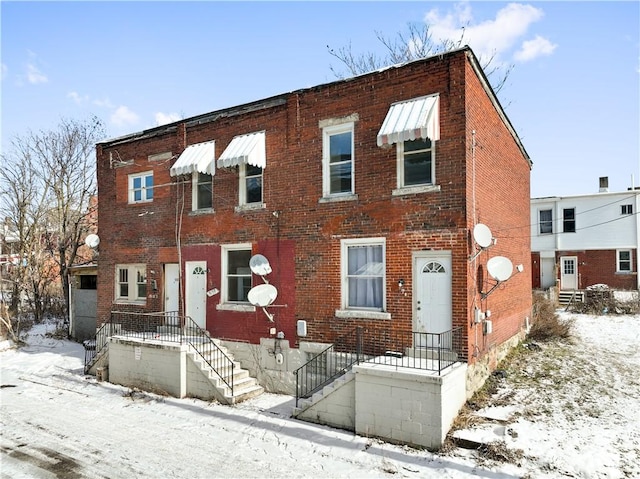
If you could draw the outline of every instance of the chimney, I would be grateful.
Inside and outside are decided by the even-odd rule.
[[[599,192],[608,192],[608,177],[600,177],[599,180]]]

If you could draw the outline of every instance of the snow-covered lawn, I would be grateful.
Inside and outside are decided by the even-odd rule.
[[[46,336],[54,326],[40,325],[33,329],[24,348],[16,349],[0,343],[0,402],[0,474],[3,478],[197,478],[230,477],[370,478],[383,477],[440,478],[633,478],[640,477],[640,316],[602,316],[572,315],[575,319],[575,336],[570,342],[543,344],[539,348],[519,352],[482,414],[495,418],[472,426],[466,433],[496,441],[494,454],[483,455],[475,451],[456,448],[446,453],[437,454],[386,443],[347,432],[298,421],[290,417],[294,401],[292,397],[267,394],[232,407],[193,399],[177,399],[131,390],[83,375],[84,350],[79,344]],[[512,462],[499,462],[497,452],[509,452]]]

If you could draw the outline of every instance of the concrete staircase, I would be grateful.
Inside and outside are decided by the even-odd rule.
[[[331,395],[346,384],[354,380],[356,374],[352,371],[349,371],[344,374],[322,388],[309,397],[299,399],[297,407],[295,407],[292,415],[296,417],[322,401]]]
[[[255,378],[251,377],[248,370],[241,368],[240,363],[234,360],[230,352],[217,340],[212,338],[211,340],[217,345],[218,349],[213,351],[210,349],[199,351],[191,345],[188,354],[190,359],[215,388],[217,399],[224,404],[235,404],[257,396],[264,392],[264,388],[260,386]],[[229,362],[229,358],[232,362],[233,368]]]

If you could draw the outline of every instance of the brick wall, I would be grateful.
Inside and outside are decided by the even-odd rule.
[[[279,290],[277,303],[288,305],[275,311],[281,329],[294,344],[296,320],[308,320],[308,341],[329,341],[359,325],[371,325],[375,320],[335,318],[335,311],[340,308],[340,239],[385,237],[387,309],[392,318],[375,324],[394,329],[411,329],[414,307],[412,293],[412,251],[451,251],[453,271],[453,324],[469,330],[466,352],[471,362],[491,345],[516,333],[530,308],[531,275],[517,275],[483,302],[476,287],[477,266],[496,253],[510,257],[515,263],[529,264],[529,206],[529,165],[472,70],[466,49],[453,53],[276,97],[237,110],[230,110],[143,132],[137,137],[98,145],[100,244],[98,307],[100,323],[113,307],[115,264],[120,263],[146,263],[149,270],[162,271],[163,262],[178,262],[175,227],[181,225],[182,260],[208,258],[211,286],[220,279],[220,244],[251,242],[255,253],[265,254],[274,266],[273,283]],[[263,178],[264,209],[237,212],[238,168],[217,169],[213,181],[215,213],[191,214],[191,183],[156,187],[153,203],[127,205],[127,175],[153,169],[155,185],[175,183],[168,170],[175,160],[149,162],[148,155],[167,152],[177,156],[187,145],[214,139],[218,157],[234,136],[265,129],[267,164]],[[376,147],[376,136],[391,103],[436,93],[440,95],[440,140],[436,142],[436,182],[441,190],[422,194],[392,196],[396,186],[396,150]],[[355,201],[322,202],[322,132],[319,121],[347,117],[355,118]],[[253,342],[268,334],[270,325],[262,312],[246,313],[219,311],[209,299],[207,327],[215,334]],[[499,243],[472,264],[468,257],[474,252],[470,234],[475,220],[488,224]],[[494,334],[477,342],[471,322],[475,304],[495,311]],[[159,294],[140,309],[162,310],[162,282]],[[123,160],[134,159],[134,165],[110,168],[109,158],[117,154]],[[406,295],[398,294],[397,278],[404,278]],[[477,145],[472,156],[471,131],[475,129]]]

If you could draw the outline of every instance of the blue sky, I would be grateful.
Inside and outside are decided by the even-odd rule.
[[[336,80],[331,68],[341,66],[327,51],[327,44],[336,49],[351,44],[354,52],[383,52],[375,32],[392,38],[410,22],[429,22],[434,38],[458,37],[464,24],[467,42],[479,57],[494,52],[496,61],[515,66],[499,97],[534,164],[531,179],[531,196],[563,196],[597,192],[599,176],[609,176],[610,191],[620,191],[640,183],[640,3],[636,1],[614,2],[344,2],[17,2],[1,1],[1,124],[3,153],[12,137],[31,131],[54,129],[62,118],[84,119],[94,114],[104,121],[109,138],[140,131],[160,124]]]

